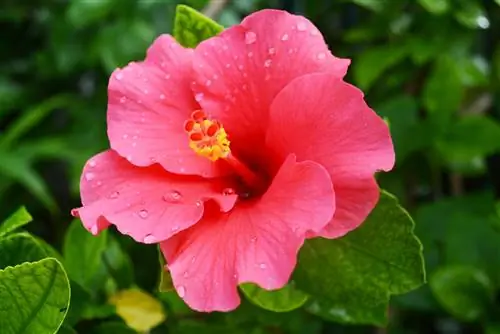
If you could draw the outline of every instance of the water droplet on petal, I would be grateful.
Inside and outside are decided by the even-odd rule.
[[[90,230],[90,231],[93,235],[97,235],[98,231],[98,227],[96,223],[95,225],[92,226]]]
[[[171,231],[174,232],[178,231],[180,228],[179,226],[175,226],[171,228]]]
[[[153,235],[149,234],[145,236],[143,240],[144,243],[149,244],[157,242],[156,236],[155,238]]]
[[[268,53],[271,55],[274,55],[276,53],[276,49],[272,47],[268,49]]]
[[[289,35],[285,33],[281,38],[282,41],[287,41],[289,39]]]
[[[127,139],[128,138],[128,134],[124,134],[122,137],[123,139]]]
[[[183,274],[183,277],[186,278],[189,276],[188,270],[187,272],[186,270]]]
[[[145,89],[143,90],[144,94],[147,94],[145,95],[149,94],[149,90]]]
[[[264,67],[268,67],[267,68],[271,66],[272,62],[272,61],[271,59],[267,59],[264,63]]]
[[[245,42],[248,46],[249,45],[255,42],[257,38],[256,34],[255,33],[251,31],[247,31],[245,34]]]
[[[257,241],[257,237],[253,236],[255,237],[252,237],[250,241],[253,243],[255,243]]]
[[[125,103],[126,101],[126,97],[124,96],[120,98],[120,103]]]
[[[231,195],[235,194],[235,190],[232,188],[226,188],[222,191],[223,195]]]
[[[95,160],[90,160],[89,162],[89,166],[93,168],[94,166],[95,168],[96,164]]]
[[[202,206],[202,202],[200,201],[198,201],[194,204],[198,207],[201,207]]]
[[[97,181],[96,184],[96,186],[101,186],[102,184],[102,182],[101,181]]]
[[[168,79],[166,80],[170,79],[171,75],[170,74],[166,74],[165,77],[165,79]]]
[[[315,36],[319,35],[319,34],[318,30],[314,29],[312,29],[310,30],[310,34],[311,36]]]
[[[197,102],[201,102],[203,100],[204,94],[202,93],[199,93],[195,94],[195,99]]]
[[[191,259],[191,263],[194,263],[196,261],[196,257],[194,255]]]
[[[116,192],[111,193],[109,196],[110,199],[115,199],[119,197],[119,192],[115,191]]]
[[[207,80],[205,83],[205,84],[208,88],[212,83],[212,81],[211,80]]]
[[[185,290],[184,286],[178,286],[177,289],[178,294],[180,298],[184,298],[184,297],[186,293],[186,288]]]
[[[91,181],[95,178],[95,174],[91,172],[87,172],[86,174],[85,172],[85,178],[87,181]]]
[[[299,31],[303,31],[307,30],[307,26],[305,22],[299,22],[297,25],[297,30]]]
[[[225,66],[226,68],[230,68],[231,66],[230,62],[229,64],[228,62]]]
[[[250,58],[254,57],[253,56],[253,52],[248,52],[247,56]]]
[[[266,267],[268,266],[264,263],[260,263],[259,266],[259,268],[264,269],[268,268]]]
[[[182,198],[182,194],[178,191],[174,190],[168,193],[163,196],[163,200],[167,202],[177,202],[181,200]]]
[[[326,54],[322,52],[318,54],[317,57],[318,60],[324,60],[326,58]]]
[[[135,143],[134,141],[132,144],[132,147],[136,147],[137,145],[136,141]]]
[[[159,98],[162,100],[166,99],[165,98],[165,95],[164,94],[160,94]]]
[[[116,74],[115,77],[118,81],[122,80],[123,78],[123,73],[120,72]]]
[[[148,216],[149,215],[148,211],[143,209],[144,210],[140,210],[139,212],[139,215],[141,218],[146,219]]]

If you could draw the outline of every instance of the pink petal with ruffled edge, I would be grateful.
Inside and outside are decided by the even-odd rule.
[[[328,72],[340,78],[344,76],[350,61],[346,59],[340,59],[333,56],[318,29],[304,17],[277,10],[263,10],[252,14],[243,20],[241,24],[225,30],[219,37],[215,37],[203,42],[196,48],[193,62],[197,77],[197,82],[193,87],[200,104],[207,113],[222,122],[232,142],[232,150],[246,161],[263,160],[255,157],[263,151],[254,149],[262,146],[268,121],[269,107],[276,94],[293,79],[308,73],[321,72]]]
[[[267,147],[276,154],[277,163],[290,153],[296,154],[299,161],[304,160],[311,160],[321,164],[329,171],[334,186],[336,197],[336,213],[327,228],[317,235],[330,238],[339,237],[359,226],[375,206],[379,196],[379,190],[374,178],[374,173],[381,170],[388,171],[393,167],[395,159],[393,146],[388,127],[384,121],[371,109],[365,104],[362,91],[344,82],[335,75],[325,74],[310,74],[294,80],[278,94],[271,107],[271,119],[266,139]]]
[[[202,220],[194,226],[161,243],[161,248],[167,262],[177,292],[191,308],[201,311],[227,311],[236,308],[240,301],[237,291],[238,283],[253,282],[266,289],[277,289],[283,287],[288,281],[296,263],[296,257],[305,237],[305,230],[321,230],[331,218],[334,212],[334,196],[330,178],[322,166],[310,161],[297,163],[294,156],[289,156],[283,164],[270,187],[260,200],[242,202],[229,213],[223,214],[208,208]]]
[[[139,242],[150,243],[156,243],[166,239],[198,222],[204,213],[204,201],[212,199],[218,203],[221,211],[229,211],[235,204],[237,196],[223,194],[224,187],[230,186],[230,182],[222,179],[216,179],[206,180],[196,176],[182,176],[168,173],[159,166],[143,167],[137,167],[131,164],[112,150],[108,150],[93,157],[85,165],[80,184],[83,207],[73,212],[80,217],[85,227],[94,234],[107,227],[106,221],[116,226],[121,233],[129,235]]]
[[[130,64],[124,68],[115,70],[110,79],[108,89],[108,134],[112,148],[136,166],[148,166],[157,162],[170,172],[181,174],[191,174],[209,177],[224,174],[228,172],[220,162],[214,163],[197,155],[188,147],[188,137],[184,130],[184,123],[190,116],[193,111],[200,109],[189,86],[192,80],[192,62],[193,50],[182,48],[170,35],[161,35],[150,47],[144,62]]]

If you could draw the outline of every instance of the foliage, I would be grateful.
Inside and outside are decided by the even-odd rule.
[[[374,326],[387,326],[383,332],[404,333],[499,332],[500,244],[500,179],[498,175],[500,143],[500,45],[495,38],[500,30],[500,5],[499,1],[461,0],[359,0],[325,1],[230,0],[212,22],[190,8],[207,9],[207,0],[184,0],[175,16],[177,1],[77,0],[69,2],[9,1],[2,5],[0,17],[5,37],[0,40],[0,217],[10,217],[0,224],[0,333],[132,333],[151,329],[150,333],[373,333]],[[389,122],[397,155],[396,170],[378,177],[381,186],[400,200],[383,191],[380,203],[361,228],[338,240],[308,240],[299,257],[299,265],[289,285],[282,290],[269,292],[252,285],[240,285],[242,304],[238,310],[225,314],[199,314],[189,309],[171,288],[168,274],[159,267],[156,247],[137,244],[111,230],[95,238],[69,217],[70,208],[78,206],[78,182],[85,159],[108,146],[105,124],[107,78],[113,69],[143,57],[146,49],[157,35],[173,31],[182,44],[192,47],[256,9],[285,6],[306,15],[320,28],[335,55],[353,59],[347,80],[362,88],[370,105]],[[424,282],[420,243],[413,233],[422,241],[429,283],[410,293]],[[402,206],[416,219],[414,223]]]

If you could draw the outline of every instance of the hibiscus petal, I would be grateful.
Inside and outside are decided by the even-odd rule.
[[[271,119],[266,139],[267,147],[276,154],[277,159],[276,164],[288,154],[293,153],[297,155],[298,160],[310,160],[318,162],[328,170],[334,185],[336,196],[336,214],[326,230],[318,235],[326,237],[338,237],[359,226],[364,220],[378,201],[379,191],[373,175],[380,170],[389,171],[394,165],[394,151],[388,127],[382,119],[371,109],[365,103],[362,92],[353,86],[344,82],[335,75],[325,74],[310,74],[294,80],[278,94],[271,107]]]
[[[193,96],[190,86],[192,79],[192,50],[183,48],[170,35],[162,35],[150,47],[144,62],[130,64],[124,68],[115,70],[111,76],[108,88],[108,134],[112,148],[136,166],[148,166],[157,162],[170,172],[181,174],[192,174],[208,177],[222,174],[221,164],[212,162],[195,154],[188,146],[188,137],[184,130],[184,123],[190,116],[192,112],[200,108]]]
[[[243,159],[256,161],[255,155],[262,152],[254,149],[263,144],[271,102],[279,91],[293,79],[305,74],[319,72],[328,72],[340,78],[344,76],[350,61],[346,59],[340,59],[333,56],[318,29],[304,17],[277,10],[263,10],[246,17],[241,24],[227,29],[219,36],[203,42],[196,48],[194,56],[194,65],[197,78],[193,88],[197,94],[200,105],[212,116],[222,122],[232,141],[232,147]]]
[[[157,165],[149,167],[137,167],[131,164],[111,149],[97,155],[88,161],[84,168],[81,181],[81,194],[83,207],[75,212],[81,219],[85,227],[94,234],[107,227],[108,223],[114,224],[121,233],[130,235],[137,241],[147,243],[155,243],[166,239],[198,222],[203,214],[204,208],[203,202],[212,199],[218,203],[221,211],[229,211],[235,203],[237,196],[222,194],[225,184],[223,179],[205,179],[195,176],[182,176],[169,173]]]
[[[237,291],[237,283],[253,282],[266,289],[277,289],[283,287],[288,281],[296,263],[296,257],[305,237],[305,230],[321,230],[331,218],[335,209],[333,204],[334,196],[330,178],[326,170],[318,164],[310,161],[297,163],[294,156],[290,156],[285,161],[267,192],[258,200],[239,203],[230,213],[222,214],[208,208],[202,220],[194,226],[161,243],[161,248],[167,262],[177,292],[191,308],[201,311],[227,311],[236,308],[240,301]]]

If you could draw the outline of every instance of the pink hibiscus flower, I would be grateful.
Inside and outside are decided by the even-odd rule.
[[[202,311],[225,311],[235,309],[240,301],[236,286],[243,282],[253,282],[266,289],[279,289],[287,283],[296,264],[297,253],[307,237],[337,238],[358,227],[378,202],[379,190],[373,174],[380,170],[389,171],[394,165],[394,152],[387,125],[364,102],[362,91],[342,81],[350,61],[333,57],[316,27],[303,17],[276,10],[263,10],[247,17],[241,23],[202,43],[195,50],[183,48],[169,35],[160,36],[148,50],[145,60],[114,71],[109,81],[108,128],[111,149],[93,157],[85,165],[81,181],[82,208],[74,210],[89,231],[95,234],[112,224],[122,233],[144,243],[159,243],[178,294],[191,308]]]

